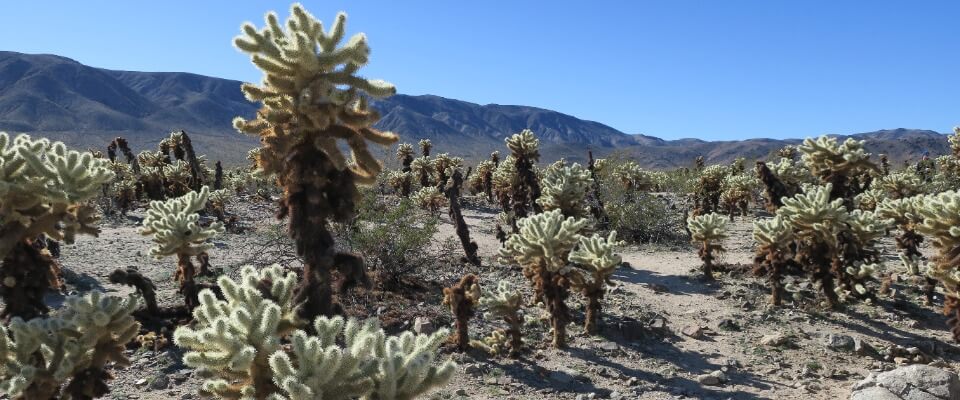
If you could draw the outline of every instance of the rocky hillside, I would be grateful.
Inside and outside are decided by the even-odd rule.
[[[114,136],[126,136],[136,149],[151,148],[170,131],[183,129],[190,132],[201,152],[229,162],[242,162],[248,149],[256,145],[256,140],[235,133],[229,124],[234,115],[253,116],[256,106],[246,101],[238,88],[241,82],[186,73],[160,73],[105,70],[84,65],[70,59],[53,55],[34,55],[0,51],[0,130],[41,134],[78,147],[104,147]],[[486,157],[492,150],[504,150],[503,140],[508,135],[526,128],[532,129],[542,140],[544,162],[564,157],[576,161],[583,161],[589,148],[601,157],[616,152],[637,159],[644,167],[667,168],[690,165],[696,156],[703,155],[709,163],[728,162],[738,156],[761,158],[778,148],[799,141],[763,139],[709,142],[695,139],[667,140],[645,135],[630,135],[598,122],[582,120],[559,112],[533,107],[495,104],[483,105],[429,95],[418,96],[398,95],[373,103],[383,116],[377,127],[398,133],[404,141],[414,142],[420,138],[430,138],[438,150],[473,159]],[[889,154],[894,163],[916,158],[925,151],[935,154],[947,153],[946,137],[934,131],[897,129],[852,135],[867,140],[870,151]]]

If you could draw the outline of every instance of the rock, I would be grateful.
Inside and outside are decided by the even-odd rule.
[[[137,386],[143,386],[147,384],[148,382],[148,380],[144,378],[138,380],[133,383]]]
[[[550,379],[562,384],[569,384],[574,382],[578,380],[584,380],[585,378],[580,372],[567,368],[563,368],[556,371],[551,372],[549,376]]]
[[[648,327],[653,331],[659,334],[665,334],[669,333],[667,326],[666,320],[663,318],[654,318],[649,321]]]
[[[871,345],[869,343],[858,337],[859,338],[854,338],[854,345],[853,349],[854,353],[858,355],[871,357],[876,358],[880,358],[879,352]]]
[[[608,351],[610,352],[619,350],[619,345],[613,342],[608,341],[604,341],[598,346],[601,350]]]
[[[697,380],[700,384],[710,386],[716,386],[721,384],[727,381],[726,374],[722,371],[717,370],[710,373],[697,376]]]
[[[413,326],[413,330],[418,334],[430,334],[434,332],[435,328],[431,320],[424,317],[417,317],[414,321]]]
[[[852,351],[854,348],[854,340],[851,336],[847,335],[837,334],[830,334],[827,338],[826,342],[826,346],[830,349],[836,351]]]
[[[735,321],[731,319],[723,319],[718,325],[718,329],[724,331],[740,331],[740,325]]]
[[[760,339],[759,344],[766,346],[777,347],[785,345],[789,342],[789,337],[782,333],[776,333],[772,334],[766,335]]]
[[[458,396],[466,396],[467,394],[466,390],[465,390],[461,388],[455,391],[455,394]]]
[[[960,400],[960,380],[957,375],[949,371],[925,365],[912,365],[877,374],[871,373],[868,377],[853,386],[850,400]]]
[[[626,381],[627,386],[635,386],[639,383],[639,379],[636,377],[631,377]]]
[[[156,375],[150,383],[150,388],[156,390],[162,390],[167,388],[171,379],[166,375]]]
[[[680,331],[684,335],[696,339],[700,339],[704,337],[704,333],[703,329],[699,326],[689,325],[691,326],[686,326]]]

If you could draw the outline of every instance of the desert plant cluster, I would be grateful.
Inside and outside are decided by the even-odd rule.
[[[126,139],[117,136],[104,150],[80,151],[40,137],[0,133],[0,318],[0,394],[17,399],[87,399],[107,396],[134,349],[177,349],[184,365],[202,378],[197,395],[221,399],[409,399],[459,389],[447,386],[462,370],[453,359],[537,360],[545,349],[568,349],[572,338],[604,339],[624,325],[617,298],[619,274],[644,268],[624,262],[624,254],[640,246],[682,248],[701,260],[692,278],[711,288],[747,280],[762,288],[773,312],[845,312],[847,306],[879,307],[918,292],[927,306],[939,307],[955,342],[960,339],[960,128],[949,138],[954,153],[897,169],[867,151],[863,141],[822,136],[779,151],[752,164],[742,156],[730,164],[710,164],[701,156],[687,168],[665,171],[645,169],[625,154],[543,163],[538,133],[528,129],[508,133],[501,149],[479,159],[435,151],[430,138],[401,144],[399,135],[375,128],[380,116],[371,103],[397,92],[393,84],[359,75],[371,54],[365,34],[346,37],[346,14],[341,13],[326,27],[297,3],[286,22],[268,12],[263,28],[247,22],[233,43],[264,74],[261,82],[242,85],[243,95],[262,106],[253,118],[236,117],[234,128],[260,139],[261,146],[249,152],[249,164],[227,168],[196,152],[186,131],[173,132],[155,149],[134,153]],[[105,273],[111,283],[128,287],[129,295],[120,297],[94,290],[51,304],[46,297],[66,287],[61,245],[75,251],[80,236],[97,237],[102,223],[121,224],[138,214],[137,232],[152,242],[149,255],[170,265],[165,283],[129,264]],[[240,211],[247,202],[271,209],[284,232],[276,243],[290,248],[290,257],[263,265],[219,266],[211,255],[219,237],[256,232]],[[428,332],[371,309],[382,303],[424,292],[451,325]],[[733,226],[738,222],[752,226],[750,265],[726,263]],[[898,263],[883,257],[882,241],[893,239]],[[158,298],[158,285],[173,285],[178,299]],[[489,230],[476,223],[477,210],[488,210]],[[433,280],[425,278],[442,269],[456,272]],[[925,244],[937,253],[925,258]]]

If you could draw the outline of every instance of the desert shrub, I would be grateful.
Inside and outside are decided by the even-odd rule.
[[[348,223],[335,225],[335,229],[350,250],[358,253],[364,257],[367,263],[378,274],[378,281],[388,289],[393,289],[402,284],[404,279],[417,272],[424,266],[435,265],[446,260],[445,254],[454,254],[450,252],[444,253],[433,237],[438,232],[439,216],[420,212],[411,199],[398,199],[398,201],[382,202],[373,190],[363,190],[356,218]]]
[[[667,200],[670,194],[654,194],[633,190],[616,182],[601,181],[599,193],[609,220],[608,229],[615,230],[620,234],[621,238],[630,242],[639,243],[676,244],[687,241],[684,232],[685,220],[683,215]]]

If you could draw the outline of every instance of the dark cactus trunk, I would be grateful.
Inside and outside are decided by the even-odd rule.
[[[449,183],[445,189],[445,193],[449,204],[449,214],[451,221],[455,224],[456,233],[461,242],[463,248],[465,252],[465,258],[467,262],[479,266],[481,262],[477,254],[478,248],[477,244],[471,240],[470,236],[469,229],[463,217],[459,201],[461,188],[463,183],[463,177],[458,169],[454,171]]]

